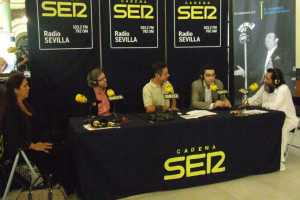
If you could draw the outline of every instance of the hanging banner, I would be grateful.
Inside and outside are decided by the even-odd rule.
[[[261,87],[264,83],[264,78],[267,68],[278,68],[283,72],[285,81],[293,95],[295,92],[295,81],[296,77],[295,56],[295,0],[261,0],[245,1],[233,0],[233,28],[234,46],[235,86],[236,90],[235,93],[237,97],[241,93],[237,92],[242,88],[247,89],[253,83],[257,83]]]
[[[37,6],[38,21],[39,43],[39,50],[54,50],[77,49],[93,49],[93,28],[91,8],[92,4],[92,0],[78,0],[74,1],[60,0],[36,0]]]
[[[175,36],[174,45],[175,48],[192,48],[215,47],[220,47],[221,45],[221,0],[205,0],[199,1],[177,0],[173,0],[174,6],[174,38]]]
[[[158,48],[158,0],[109,0],[110,18],[110,48]]]

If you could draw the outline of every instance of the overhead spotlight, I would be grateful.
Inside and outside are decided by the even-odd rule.
[[[27,23],[28,20],[26,16],[23,16],[22,18],[22,22]]]

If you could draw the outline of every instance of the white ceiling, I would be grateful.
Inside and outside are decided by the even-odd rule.
[[[11,0],[11,9],[18,9],[25,8],[25,0]]]

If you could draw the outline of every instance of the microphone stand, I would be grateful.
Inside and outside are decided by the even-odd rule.
[[[88,114],[87,119],[83,120],[83,122],[87,122],[85,121],[91,122],[94,117],[95,117],[92,112],[92,107],[95,106],[92,102],[89,106],[89,116]]]
[[[175,99],[170,99],[170,107],[169,105],[170,110],[170,114],[173,115],[172,105],[172,101]],[[171,93],[170,92],[170,94],[171,94]]]
[[[121,121],[119,117],[118,116],[115,111],[116,111],[116,101],[114,101],[113,110],[113,112],[111,114],[117,119],[112,121],[116,122],[120,122]]]

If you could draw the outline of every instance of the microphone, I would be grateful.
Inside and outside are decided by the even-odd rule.
[[[217,85],[213,83],[213,84],[210,85],[210,89],[213,91],[217,91],[218,94],[226,94],[229,92],[226,90],[219,90],[218,86]]]
[[[242,93],[245,95],[246,95],[250,92],[248,91],[254,91],[258,89],[259,87],[257,83],[254,83],[250,85],[248,89],[249,90],[242,88],[238,91]]]
[[[106,93],[108,97],[109,102],[110,101],[114,101],[114,105],[112,114],[114,115],[116,119],[112,120],[115,122],[119,122],[122,121],[118,116],[115,111],[116,109],[116,101],[118,100],[122,100],[125,98],[121,95],[115,95],[115,94],[114,90],[110,89],[108,89]]]
[[[75,100],[76,102],[85,104],[86,103],[91,103],[93,107],[94,106],[98,104],[103,102],[96,99],[94,99],[90,101],[82,94],[77,94],[75,98]]]
[[[14,53],[16,56],[19,52],[18,49],[15,47],[8,47],[7,50],[8,53]]]
[[[165,90],[167,93],[172,93],[173,91],[173,87],[170,85],[166,85]]]
[[[248,90],[243,88],[242,88],[238,91],[241,92],[243,95],[244,93],[244,99],[242,100],[243,104],[246,104],[241,106],[241,107],[245,107],[245,108],[249,106],[248,101],[248,100],[247,96],[249,92],[252,92],[258,89],[259,87],[257,83],[253,83],[249,86]],[[253,102],[254,103],[256,100]]]
[[[75,101],[79,103],[87,103],[88,102],[86,97],[85,96],[81,94],[77,94],[75,98]]]
[[[108,97],[109,101],[123,100],[124,99],[123,95],[115,95],[115,93],[112,89],[108,89],[106,93]]]
[[[12,53],[16,51],[18,49],[15,47],[8,47],[7,50],[8,53]]]
[[[173,93],[174,91],[172,86],[168,84],[168,85],[165,86],[165,90],[167,94],[164,94],[164,98],[167,99],[171,99],[169,100],[174,99],[179,99],[179,94],[177,93]]]
[[[258,87],[259,87],[257,83],[254,83],[250,85],[249,88],[250,91],[254,91],[258,89]]]

